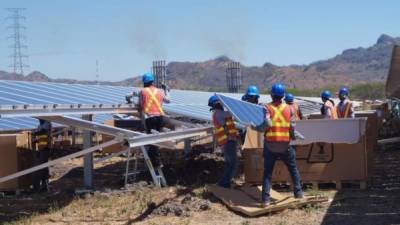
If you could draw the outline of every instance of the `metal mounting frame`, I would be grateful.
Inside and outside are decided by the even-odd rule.
[[[39,118],[53,122],[55,122],[70,126],[76,127],[91,131],[108,134],[116,137],[115,139],[93,147],[88,148],[72,154],[44,163],[16,173],[5,176],[0,178],[0,183],[16,178],[62,162],[74,158],[92,153],[97,150],[116,144],[121,144],[127,141],[130,148],[142,146],[150,144],[157,144],[168,141],[188,138],[202,135],[212,130],[210,126],[205,127],[193,128],[163,133],[149,134],[148,135],[141,133],[114,127],[94,122],[66,116],[41,116]],[[157,182],[158,176],[156,176],[155,182],[156,184],[167,183],[162,180]]]
[[[71,115],[94,114],[99,114],[122,113],[134,113],[138,111],[134,104],[44,104],[42,105],[0,105],[0,118],[25,117],[51,116],[64,115]]]

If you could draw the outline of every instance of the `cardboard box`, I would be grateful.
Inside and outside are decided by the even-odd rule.
[[[6,176],[31,167],[33,162],[33,154],[31,150],[31,136],[29,132],[24,132],[19,134],[4,134],[0,135],[0,177]],[[31,184],[31,179],[30,175],[26,175],[19,178],[14,179],[6,182],[0,183],[0,190],[10,191],[14,190],[30,188],[29,187]]]
[[[365,137],[362,142],[355,144],[339,144],[317,143],[311,145],[299,146],[296,147],[296,159],[299,172],[302,180],[305,181],[322,181],[367,180],[369,173],[368,169]],[[248,183],[261,183],[263,175],[263,149],[260,148],[256,149],[244,149],[244,163],[245,181]],[[291,182],[291,177],[286,167],[282,161],[277,161],[274,168],[272,179],[273,182]]]
[[[134,119],[126,120],[117,120],[111,119],[106,121],[105,120],[104,124],[107,125],[121,128],[130,130],[134,130],[138,131],[139,130],[143,130],[143,126],[141,120]]]
[[[359,117],[368,117],[367,126],[365,135],[362,135],[358,143],[352,144],[341,144],[315,143],[308,145],[296,146],[296,155],[298,170],[303,181],[364,181],[368,179],[371,173],[374,147],[376,145],[377,125],[377,117],[376,113],[370,112],[356,114]],[[245,181],[248,183],[261,183],[263,175],[263,146],[262,142],[263,138],[262,134],[248,129],[247,137],[244,146],[243,154],[244,158],[244,165]],[[286,167],[282,161],[278,161],[275,165],[272,180],[274,182],[291,182],[291,177]]]
[[[102,151],[104,153],[108,153],[110,154],[119,152],[125,149],[124,148],[121,144],[120,144],[119,143],[103,148]],[[102,143],[113,140],[115,137],[108,135],[104,134],[103,133],[101,137],[102,139]]]
[[[367,160],[368,160],[367,164],[369,168],[368,167],[368,171],[372,171],[373,162],[374,156],[374,150],[375,150],[377,146],[377,142],[379,131],[381,127],[381,118],[379,118],[378,113],[375,111],[366,111],[364,112],[356,112],[355,115],[357,117],[367,117],[366,136]]]

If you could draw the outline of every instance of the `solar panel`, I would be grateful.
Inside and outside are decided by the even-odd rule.
[[[66,104],[116,104],[125,103],[125,96],[133,91],[138,91],[140,88],[115,86],[97,85],[67,84],[57,83],[35,82],[0,80],[0,107],[6,105]],[[183,116],[204,121],[211,121],[211,114],[207,105],[209,97],[215,93],[210,92],[183,90],[171,90],[171,104],[164,104],[165,111],[170,114]],[[0,118],[0,131],[8,130],[29,129],[36,127],[37,121],[34,119],[24,117],[23,121],[16,122],[15,120]],[[305,115],[319,111],[319,106],[299,100],[298,102]],[[235,99],[241,99],[242,94],[225,93],[222,95]],[[271,100],[269,95],[260,95],[260,102],[270,102]]]
[[[247,125],[253,124],[259,126],[257,125],[261,125],[264,121],[265,115],[265,108],[262,106],[250,103],[233,98],[224,95],[218,94],[217,95],[217,96],[221,102],[228,111],[232,113],[233,117],[237,120],[242,124]]]

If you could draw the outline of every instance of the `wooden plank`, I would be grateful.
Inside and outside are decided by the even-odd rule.
[[[377,141],[378,143],[379,144],[383,144],[381,145],[388,144],[393,144],[400,143],[400,137],[395,137],[394,138],[382,139]]]

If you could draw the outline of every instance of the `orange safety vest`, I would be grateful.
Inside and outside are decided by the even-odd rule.
[[[348,118],[349,116],[350,110],[352,106],[352,102],[350,101],[346,102],[346,103],[343,111],[341,111],[339,106],[339,104],[336,108],[338,118]]]
[[[271,118],[272,126],[268,128],[265,134],[265,137],[267,141],[272,142],[289,142],[290,140],[290,127],[291,111],[290,107],[286,104],[282,103],[278,105],[273,105],[275,104],[271,103],[266,106],[268,111],[269,111]]]
[[[163,97],[159,90],[155,87],[154,86],[150,86],[150,87],[143,88],[141,92],[142,93],[143,105],[143,110],[146,114],[153,115],[163,115],[165,114],[162,108]]]
[[[295,116],[296,121],[297,120],[301,120],[300,119],[299,107],[297,103],[292,103],[294,104],[289,104],[289,106],[292,112]]]
[[[225,120],[225,124],[222,125],[218,123],[217,119],[216,118],[216,113],[214,112],[212,117],[212,121],[214,125],[215,129],[215,134],[217,141],[218,146],[221,146],[227,143],[228,139],[228,135],[231,139],[235,140],[237,138],[238,134],[238,132],[234,124],[234,122],[231,116],[226,118]],[[225,131],[225,126],[228,129],[226,130]]]
[[[337,112],[335,107],[330,100],[329,100],[325,102],[324,106],[330,109],[331,113],[331,118],[329,119],[337,119],[338,117]]]
[[[49,141],[48,143],[49,139],[48,141],[49,136],[46,134],[38,134],[33,136],[36,138],[36,150],[38,151],[46,149],[49,147]]]

